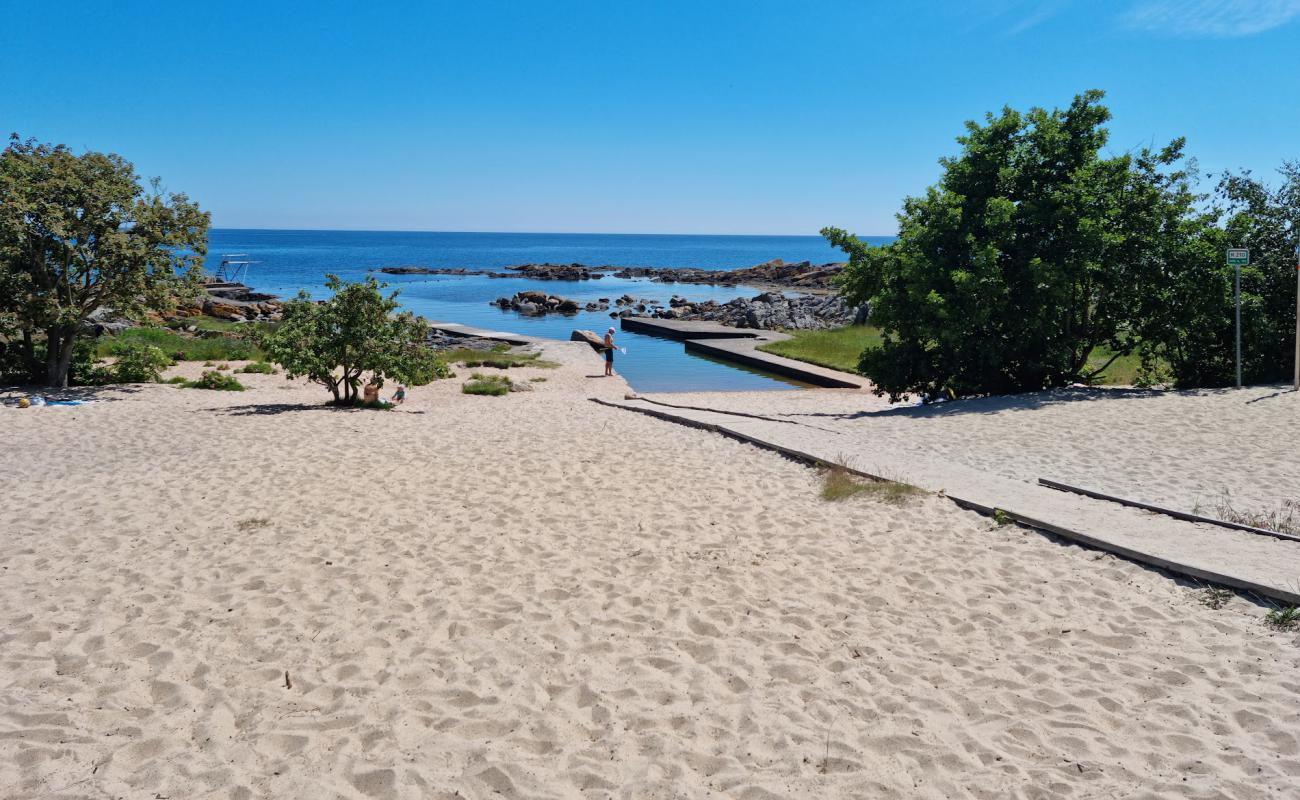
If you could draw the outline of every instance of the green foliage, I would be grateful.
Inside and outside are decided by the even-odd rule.
[[[1273,608],[1265,615],[1265,624],[1272,628],[1283,631],[1289,630],[1300,626],[1300,607],[1289,606],[1280,608]]]
[[[205,370],[199,379],[186,382],[182,385],[186,388],[226,391],[244,391],[245,387],[232,375],[224,374],[215,370]]]
[[[139,327],[125,330],[115,335],[102,337],[97,345],[101,356],[119,356],[123,349],[135,345],[148,345],[156,347],[171,355],[175,360],[214,362],[232,360],[250,360],[262,357],[261,351],[248,339],[232,335],[220,335],[205,337],[195,337],[158,327]]]
[[[863,350],[881,345],[881,336],[878,328],[862,325],[823,330],[803,330],[789,331],[791,339],[760,345],[758,350],[847,372],[857,372],[859,360]]]
[[[1001,526],[1012,524],[1014,522],[1013,518],[1002,509],[994,509],[993,519],[996,525]]]
[[[1145,296],[1152,312],[1143,316],[1150,321],[1139,330],[1146,342],[1144,353],[1147,359],[1162,358],[1179,386],[1226,386],[1235,383],[1235,268],[1226,265],[1225,250],[1229,247],[1250,247],[1251,264],[1241,270],[1243,381],[1247,384],[1277,382],[1290,378],[1293,362],[1296,278],[1296,248],[1300,243],[1300,163],[1290,162],[1281,167],[1282,183],[1273,189],[1246,173],[1222,175],[1214,194],[1215,214],[1220,224],[1187,238],[1172,269]]]
[[[276,370],[270,363],[266,362],[258,361],[246,365],[239,370],[240,373],[255,374],[275,374]]]
[[[161,371],[172,365],[172,361],[163,350],[156,347],[137,343],[131,343],[122,348],[112,369],[113,377],[119,383],[145,383],[158,382],[161,378]]]
[[[504,376],[495,375],[491,376],[478,373],[474,373],[469,381],[462,385],[462,392],[466,394],[493,396],[502,396],[510,392],[510,379]]]
[[[507,369],[515,367],[529,367],[551,369],[559,367],[558,363],[540,359],[540,353],[511,353],[500,350],[494,344],[494,349],[490,351],[479,350],[470,348],[459,348],[442,352],[440,357],[448,363],[459,363],[469,368],[489,367],[499,369]]]
[[[137,316],[146,309],[165,309],[179,296],[197,293],[210,216],[182,194],[164,195],[156,180],[145,190],[130,163],[117,155],[89,152],[78,155],[66,147],[21,140],[15,135],[0,156],[0,296],[0,325],[24,332],[29,342],[39,333],[45,340],[45,382],[60,387],[68,385],[75,345],[84,322],[99,308],[108,307],[128,316]]]
[[[1168,364],[1158,356],[1144,362],[1143,356],[1139,352],[1117,353],[1104,345],[1097,348],[1090,354],[1087,364],[1087,372],[1092,376],[1090,382],[1097,385],[1119,385],[1147,387],[1159,384],[1172,383],[1172,376],[1169,372]]]
[[[908,198],[899,216],[900,238],[886,247],[869,247],[840,229],[827,228],[822,234],[851,257],[840,284],[851,303],[870,302],[871,320],[883,330],[883,343],[862,353],[859,369],[894,401],[912,392],[932,396],[1024,391],[1090,380],[1098,370],[1087,368],[1090,355],[1103,345],[1119,356],[1132,353],[1137,343],[1131,332],[1147,313],[1162,313],[1147,298],[1150,287],[1190,254],[1184,245],[1210,222],[1197,210],[1187,174],[1174,168],[1181,158],[1182,139],[1160,149],[1103,157],[1110,112],[1100,104],[1101,91],[1080,94],[1066,110],[1032,109],[1024,114],[1008,108],[980,123],[968,122],[959,156],[943,159],[944,177],[922,197]]]
[[[435,379],[450,376],[450,369],[424,344],[428,334],[428,324],[408,313],[394,315],[397,292],[383,296],[380,284],[370,277],[359,283],[345,283],[334,275],[327,275],[327,287],[333,295],[321,303],[313,302],[305,292],[283,305],[283,321],[260,339],[270,361],[280,364],[290,378],[303,376],[330,389],[336,403],[355,403],[363,374],[370,371],[379,380],[390,378],[409,385],[424,385]]]

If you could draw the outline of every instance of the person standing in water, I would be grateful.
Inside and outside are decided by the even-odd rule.
[[[604,337],[605,369],[604,376],[613,376],[613,369],[615,345],[614,337],[615,333],[615,327],[610,327]]]

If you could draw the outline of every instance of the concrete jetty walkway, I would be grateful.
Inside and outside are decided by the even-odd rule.
[[[867,389],[871,384],[860,376],[835,370],[761,351],[757,348],[763,344],[790,339],[789,335],[777,331],[737,328],[710,322],[670,320],[645,317],[624,317],[620,323],[624,330],[681,340],[687,350],[752,367],[823,388]]]
[[[1085,496],[1069,494],[974,467],[895,433],[873,437],[872,415],[818,412],[818,400],[833,400],[838,394],[812,391],[797,400],[736,395],[654,395],[633,399],[595,401],[679,423],[708,429],[804,460],[842,465],[865,475],[907,483],[948,497],[959,504],[987,514],[1000,510],[1016,521],[1136,561],[1190,577],[1254,592],[1284,603],[1300,604],[1300,543],[1178,519]]]
[[[504,342],[515,345],[536,344],[541,344],[559,341],[540,337],[535,337],[522,334],[484,329],[456,323],[429,321],[429,325],[432,330],[449,335],[470,338],[479,338]]]

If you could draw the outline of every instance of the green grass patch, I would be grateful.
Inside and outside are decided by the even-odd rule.
[[[178,384],[185,388],[225,391],[244,391],[245,387],[232,375],[224,374],[214,370],[209,370],[204,372],[199,379]]]
[[[821,496],[824,500],[836,502],[860,496],[886,503],[901,504],[924,493],[922,490],[908,484],[886,480],[867,480],[839,466],[833,466],[823,469]]]
[[[823,330],[786,331],[793,337],[787,340],[761,345],[757,348],[762,351],[846,372],[857,373],[858,363],[862,352],[870,347],[880,346],[881,340],[880,330],[873,326],[862,325]]]
[[[237,371],[240,373],[249,374],[275,374],[277,369],[271,364],[264,361],[256,361],[246,365]]]
[[[221,361],[262,359],[263,353],[247,339],[232,335],[198,337],[159,327],[141,327],[126,330],[116,335],[101,337],[96,346],[97,355],[101,357],[118,356],[125,352],[132,345],[156,346],[171,358],[187,361]]]
[[[458,363],[470,368],[486,367],[500,369],[523,367],[553,369],[561,366],[556,362],[542,360],[539,353],[513,353],[496,350],[480,350],[468,348],[458,348],[441,353],[441,357],[448,363]]]
[[[1099,385],[1136,385],[1140,383],[1141,358],[1137,353],[1119,356],[1102,372],[1093,379],[1092,383]],[[1098,368],[1112,358],[1113,351],[1105,347],[1098,347],[1090,354],[1085,370],[1089,372]]]
[[[760,345],[758,350],[847,372],[856,373],[861,353],[868,348],[881,346],[881,332],[873,326],[863,325],[823,330],[797,331],[785,331],[793,337],[787,340]],[[1093,382],[1100,385],[1141,385],[1141,358],[1135,353],[1116,358]],[[1100,346],[1089,356],[1087,370],[1098,369],[1110,359],[1114,352]]]
[[[510,392],[510,379],[504,376],[492,376],[474,373],[469,381],[462,385],[462,392],[466,394],[489,396],[502,396]]]

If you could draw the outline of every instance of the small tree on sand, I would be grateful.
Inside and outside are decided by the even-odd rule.
[[[282,366],[288,378],[305,377],[330,389],[337,404],[356,404],[363,374],[369,372],[380,379],[390,378],[411,385],[424,385],[451,372],[425,344],[429,329],[427,323],[409,313],[395,314],[397,291],[386,296],[379,291],[383,285],[368,277],[362,283],[345,283],[331,273],[326,284],[333,296],[322,302],[313,302],[304,291],[283,306],[283,319],[276,329],[263,337],[261,344],[269,359]]]
[[[146,190],[129,162],[118,155],[90,152],[77,155],[66,147],[21,140],[15,135],[0,155],[0,329],[0,336],[20,336],[16,346],[26,369],[36,368],[38,336],[44,338],[44,379],[51,386],[66,387],[76,341],[86,320],[98,309],[105,306],[125,315],[137,316],[147,309],[161,310],[173,303],[177,295],[194,292],[206,246],[209,216],[182,194],[164,194],[155,179]]]

